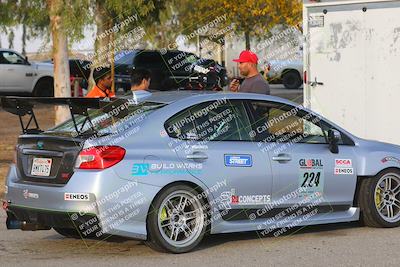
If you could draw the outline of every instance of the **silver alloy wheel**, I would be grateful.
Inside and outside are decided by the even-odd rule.
[[[385,221],[393,223],[394,222],[398,222],[400,218],[400,176],[394,173],[388,173],[381,177],[378,182],[376,186],[374,194],[375,198],[375,205],[377,210],[379,214]]]
[[[158,212],[158,227],[161,234],[165,241],[166,241],[171,245],[177,247],[187,247],[197,240],[201,233],[204,226],[204,213],[202,205],[199,199],[191,193],[185,190],[179,190],[168,195],[163,201]]]

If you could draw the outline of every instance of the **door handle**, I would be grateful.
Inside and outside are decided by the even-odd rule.
[[[8,69],[6,70],[8,71],[14,71],[14,69],[10,68]]]
[[[198,151],[198,153],[194,152],[193,154],[189,154],[185,157],[188,159],[195,160],[203,160],[208,159],[208,156],[207,155],[203,153],[199,153]]]
[[[290,155],[286,154],[278,154],[277,156],[273,156],[272,159],[272,160],[276,161],[281,162],[291,161],[292,157],[291,159]]]
[[[313,87],[317,86],[318,85],[324,85],[324,83],[323,82],[319,82],[317,81],[317,77],[315,77],[315,81],[311,82],[308,83]]]

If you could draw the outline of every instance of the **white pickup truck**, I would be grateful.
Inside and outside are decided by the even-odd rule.
[[[29,62],[27,58],[12,50],[0,48],[0,94],[5,95],[22,95],[45,96],[54,96],[53,75],[53,70],[54,68],[52,64],[44,63],[39,63]]]

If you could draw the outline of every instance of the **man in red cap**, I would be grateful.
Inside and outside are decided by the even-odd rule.
[[[270,94],[270,90],[268,82],[264,78],[258,71],[257,67],[258,59],[257,55],[249,50],[245,50],[241,52],[241,53],[238,59],[234,59],[233,61],[238,63],[238,67],[241,75],[245,77],[245,80],[240,84],[239,80],[235,79],[231,82],[230,86],[230,90],[234,92],[245,92],[249,93]]]

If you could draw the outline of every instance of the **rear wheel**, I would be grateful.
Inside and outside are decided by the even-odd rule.
[[[397,170],[388,170],[379,174],[375,177],[368,179],[362,180],[360,189],[359,202],[364,223],[368,226],[375,227],[396,227],[400,225],[400,172]]]
[[[287,89],[296,89],[300,87],[302,83],[302,81],[301,77],[297,71],[292,70],[283,74],[282,78],[283,84]]]
[[[159,251],[167,251],[175,253],[182,253],[190,251],[198,245],[204,237],[206,230],[206,213],[204,210],[204,201],[196,197],[197,193],[194,189],[186,185],[174,185],[164,190],[154,201],[153,207],[148,216],[147,225],[149,237],[147,243],[150,247]]]

